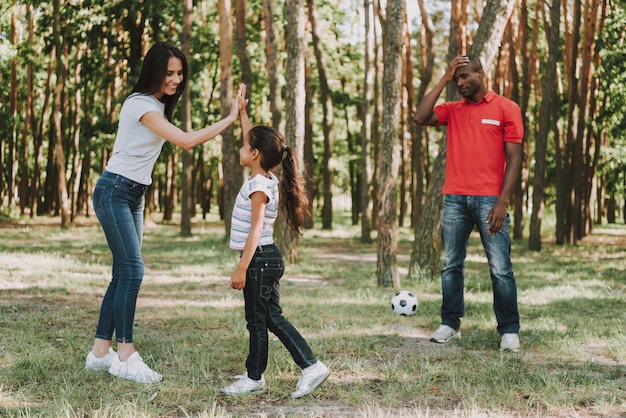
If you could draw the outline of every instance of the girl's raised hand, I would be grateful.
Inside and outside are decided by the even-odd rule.
[[[237,98],[238,100],[238,108],[240,113],[246,111],[246,107],[248,103],[248,101],[246,98],[246,88],[245,84],[242,84],[243,91],[242,92],[240,87],[240,92],[243,94],[238,94]]]
[[[245,99],[246,93],[246,85],[242,82],[239,87],[239,90],[236,96],[235,101],[232,105],[231,110],[231,116],[237,117],[241,110],[241,106],[242,100],[247,104],[247,100]],[[245,108],[245,103],[244,105],[244,110]]]

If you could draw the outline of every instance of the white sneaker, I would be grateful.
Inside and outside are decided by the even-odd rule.
[[[306,368],[302,369],[302,375],[297,385],[296,389],[291,396],[294,400],[300,398],[310,393],[325,381],[331,373],[322,361],[317,361],[316,363]]]
[[[138,352],[134,352],[125,362],[120,361],[118,355],[115,355],[109,369],[109,373],[114,376],[134,381],[140,383],[144,383],[148,384],[160,382],[162,379],[162,375],[156,372],[146,365]]]
[[[230,395],[234,395],[250,393],[258,393],[262,390],[265,385],[265,380],[263,375],[260,380],[255,380],[248,378],[247,372],[243,375],[232,376],[233,378],[238,379],[236,382],[228,386],[222,388],[223,392]]]
[[[438,329],[431,334],[430,341],[443,344],[448,342],[454,338],[461,338],[461,332],[447,325],[441,324]]]
[[[89,352],[86,358],[85,365],[85,369],[95,371],[101,371],[108,370],[110,367],[114,357],[117,357],[115,351],[110,347],[107,355],[101,358],[96,357],[92,351]]]
[[[520,348],[519,334],[515,333],[506,333],[502,335],[500,345],[500,351],[509,350],[513,352],[518,352]]]

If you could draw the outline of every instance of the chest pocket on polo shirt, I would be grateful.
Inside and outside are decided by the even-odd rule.
[[[490,125],[499,127],[501,126],[501,122],[500,120],[484,118],[481,120],[481,124],[486,125]]]

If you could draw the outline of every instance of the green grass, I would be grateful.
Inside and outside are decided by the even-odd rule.
[[[110,274],[110,254],[102,233],[93,220],[83,220],[69,230],[61,231],[56,221],[39,220],[0,224],[0,403],[0,417],[283,417],[580,416],[626,417],[626,227],[622,225],[602,226],[576,246],[557,246],[547,240],[541,253],[527,251],[526,242],[514,242],[512,253],[517,278],[522,326],[522,351],[516,354],[499,352],[488,269],[477,236],[471,238],[466,267],[466,315],[462,324],[463,339],[444,346],[430,343],[427,336],[439,325],[440,282],[403,282],[402,287],[413,291],[420,301],[417,313],[410,317],[395,316],[389,305],[395,290],[376,287],[376,244],[360,244],[358,227],[340,224],[335,231],[308,230],[300,241],[301,264],[288,266],[281,288],[283,310],[310,343],[316,355],[331,367],[333,374],[313,395],[294,401],[289,396],[299,377],[299,371],[280,342],[271,340],[266,392],[256,396],[227,397],[219,392],[232,375],[243,373],[248,341],[241,293],[228,288],[228,278],[239,256],[223,242],[223,226],[215,219],[194,224],[194,237],[180,238],[177,225],[163,225],[145,230],[144,251],[146,275],[139,299],[135,331],[136,345],[146,362],[166,377],[159,385],[143,385],[84,370],[84,359],[91,346],[99,305]],[[413,233],[401,227],[399,267],[406,277]]]

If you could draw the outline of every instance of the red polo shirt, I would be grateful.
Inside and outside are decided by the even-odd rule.
[[[485,196],[499,196],[503,182],[506,158],[504,151],[504,142],[521,143],[524,132],[521,112],[519,106],[514,102],[490,90],[478,104],[465,99],[455,102],[448,102],[433,108],[439,118],[438,126],[447,125],[448,129],[446,164],[446,176],[442,194],[451,194]]]

